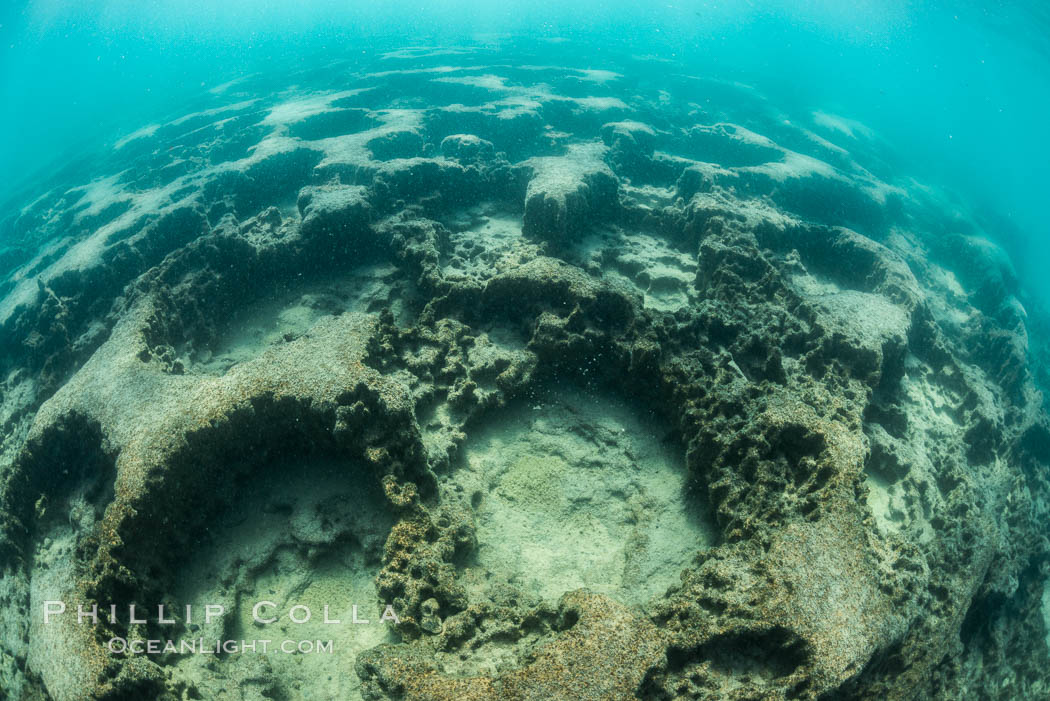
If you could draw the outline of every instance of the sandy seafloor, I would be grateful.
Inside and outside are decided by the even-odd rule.
[[[0,249],[0,697],[15,699],[1037,699],[1050,697],[1047,511],[1050,423],[1044,408],[1046,316],[1026,297],[1009,260],[957,197],[894,171],[877,134],[828,112],[788,116],[754,90],[641,59],[602,70],[466,48],[416,49],[284,75],[251,75],[212,90],[191,113],[148,125],[43,182],[9,222]],[[117,655],[106,649],[111,638],[332,640],[330,654]],[[46,600],[100,605],[223,604],[227,614],[212,622],[78,624],[73,614],[42,622]],[[261,627],[250,610],[255,601],[273,602],[281,620]],[[311,608],[311,621],[295,625],[285,615],[296,604]],[[377,621],[388,603],[401,622]]]

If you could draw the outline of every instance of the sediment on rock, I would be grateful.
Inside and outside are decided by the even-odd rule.
[[[0,257],[0,601],[0,687],[16,699],[249,699],[341,694],[364,699],[705,699],[1040,698],[1050,692],[1045,656],[1049,427],[1040,388],[1045,376],[1047,317],[1029,300],[1003,251],[928,194],[893,180],[870,145],[833,130],[790,124],[745,88],[679,76],[626,81],[621,73],[410,52],[384,57],[377,66],[277,92],[270,76],[247,80],[211,110],[129,135],[81,182],[55,182],[12,221]],[[335,663],[108,655],[109,636],[161,636],[160,625],[43,626],[30,615],[45,598],[100,603],[218,596],[238,613],[208,635],[248,634],[242,599],[276,592],[317,602],[343,588],[394,606],[401,622],[349,643]],[[703,111],[680,95],[700,87],[713,97]]]

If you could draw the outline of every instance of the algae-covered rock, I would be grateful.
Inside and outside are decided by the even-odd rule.
[[[322,186],[305,188],[299,192],[297,204],[302,220],[301,228],[304,236],[313,237],[347,238],[369,233],[367,228],[371,215],[367,189],[360,186]]]
[[[965,210],[886,168],[875,142],[829,132],[827,114],[795,123],[747,87],[686,76],[637,58],[637,72],[565,67],[568,63],[420,48],[388,54],[365,68],[246,78],[233,93],[211,92],[207,109],[137,131],[91,161],[91,172],[54,177],[2,223],[0,308],[0,697],[26,699],[384,699],[705,700],[1045,698],[1050,692],[1047,658],[1050,425],[1044,406],[1047,317],[1026,293],[1006,254]],[[112,641],[237,642],[236,651],[136,653]],[[241,649],[258,640],[293,641],[292,652]],[[76,605],[99,608],[98,624],[78,623]],[[146,606],[145,621],[124,616],[130,603]],[[45,601],[68,606],[45,624]],[[209,619],[184,606],[223,606]]]
[[[563,243],[593,224],[615,218],[619,204],[617,197],[618,181],[602,160],[604,149],[600,144],[588,143],[571,146],[568,153],[561,157],[547,157],[530,159],[527,164],[533,173],[526,192],[523,230],[527,235],[555,243]]]
[[[472,162],[491,159],[494,155],[494,147],[491,142],[472,134],[453,134],[441,140],[441,150],[444,155],[458,159],[462,162]]]

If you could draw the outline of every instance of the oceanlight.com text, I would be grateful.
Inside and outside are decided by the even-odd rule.
[[[198,654],[204,655],[213,654],[332,654],[334,650],[333,640],[272,640],[268,639],[246,640],[207,640],[203,638],[175,640],[150,639],[146,640],[115,637],[108,641],[107,648],[112,655],[150,655],[173,654],[185,655]]]

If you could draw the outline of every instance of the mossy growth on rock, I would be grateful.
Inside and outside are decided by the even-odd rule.
[[[1050,429],[1038,380],[1047,377],[1046,315],[1026,297],[1008,259],[979,226],[926,188],[886,175],[876,143],[816,120],[791,122],[748,88],[679,75],[639,58],[602,71],[468,51],[407,51],[317,74],[245,77],[200,112],[135,132],[99,156],[87,182],[47,182],[8,227],[0,258],[0,696],[18,699],[398,699],[704,700],[1045,698],[1050,692],[1046,642]],[[111,640],[333,641],[332,652],[114,653]],[[101,616],[98,626],[78,623],[74,606],[138,604],[175,612],[175,623]],[[225,614],[201,621],[184,614],[186,604],[222,605]],[[68,601],[70,611],[44,623],[46,601]]]

